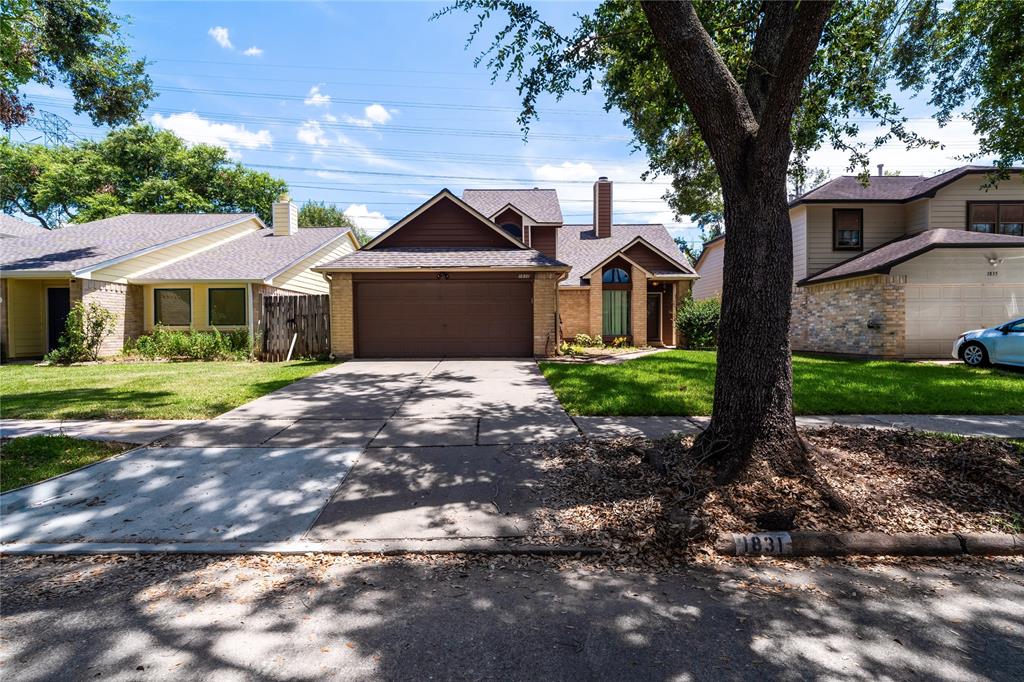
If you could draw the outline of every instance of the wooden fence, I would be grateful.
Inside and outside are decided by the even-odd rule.
[[[330,352],[330,308],[328,295],[263,295],[260,328],[262,339],[260,358],[265,361],[282,361],[288,357],[291,348],[291,358],[328,356]]]

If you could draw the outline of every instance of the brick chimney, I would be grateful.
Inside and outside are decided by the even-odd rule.
[[[296,233],[298,226],[298,208],[295,203],[291,201],[288,195],[284,193],[272,207],[272,225],[275,236],[288,236]]]
[[[593,224],[596,238],[602,238],[610,237],[612,228],[612,182],[606,177],[602,176],[593,184]]]

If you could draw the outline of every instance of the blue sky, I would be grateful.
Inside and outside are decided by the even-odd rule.
[[[516,122],[519,102],[513,83],[490,83],[489,74],[471,63],[484,43],[463,49],[473,18],[461,13],[429,21],[441,4],[421,2],[283,3],[113,2],[114,12],[131,17],[127,39],[135,53],[152,61],[149,71],[160,94],[147,111],[145,118],[190,140],[224,145],[239,161],[286,179],[296,200],[316,199],[335,203],[370,231],[377,233],[445,186],[458,193],[466,187],[557,187],[567,222],[590,222],[590,183],[602,174],[616,181],[615,222],[663,222],[675,233],[693,241],[698,235],[687,216],[678,221],[661,200],[665,183],[640,181],[647,162],[642,153],[630,153],[630,134],[618,112],[605,113],[601,93],[541,101],[541,115],[525,144]],[[958,119],[940,135],[949,145],[945,151],[912,151],[888,146],[872,159],[907,174],[930,174],[961,164],[952,157],[972,150],[976,143],[968,124]],[[79,137],[101,137],[105,132],[70,114],[68,93],[59,89],[38,100],[39,108],[70,117]],[[547,20],[569,27],[574,12],[591,10],[592,4],[548,3],[541,6]],[[845,156],[823,149],[811,161],[834,176],[844,174]],[[916,130],[940,134],[921,103],[909,102]]]

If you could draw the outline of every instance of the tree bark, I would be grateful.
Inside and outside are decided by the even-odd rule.
[[[701,452],[713,455],[722,480],[730,480],[742,471],[756,454],[769,458],[779,473],[795,473],[806,469],[806,450],[796,431],[792,402],[792,374],[789,336],[793,263],[791,227],[786,199],[785,167],[768,160],[760,161],[755,154],[746,169],[736,169],[723,184],[727,241],[724,261],[722,307],[718,341],[718,356],[712,420],[695,445]]]
[[[642,2],[642,7],[670,71],[696,121],[714,161],[721,182],[725,210],[726,240],[717,369],[712,418],[709,426],[698,438],[693,448],[716,465],[720,480],[729,481],[742,472],[756,455],[766,458],[778,474],[813,473],[805,444],[796,431],[792,402],[792,370],[789,337],[793,272],[792,237],[786,193],[786,174],[792,149],[791,120],[831,8],[831,2],[767,3],[752,48],[751,62],[743,88],[728,69],[700,21],[692,1],[675,2]]]

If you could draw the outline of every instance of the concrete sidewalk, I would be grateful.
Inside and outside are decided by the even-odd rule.
[[[321,419],[244,419],[199,421],[195,420],[0,420],[0,435],[7,437],[61,434],[83,438],[145,444],[170,437],[180,431],[176,445],[191,446],[210,444],[207,440],[217,440],[218,446],[333,447],[360,445],[374,447],[424,447],[513,444],[542,440],[557,440],[583,435],[594,438],[636,435],[657,438],[673,432],[696,433],[706,427],[709,417],[619,417],[577,416],[567,420],[554,419],[525,429],[518,417],[505,425],[498,420],[475,417],[430,419],[421,416],[416,418],[370,419],[334,419],[327,425]],[[834,424],[861,428],[897,428],[983,437],[1024,438],[1024,415],[819,415],[796,417],[799,428],[824,428]]]
[[[835,425],[865,428],[908,429],[956,434],[965,436],[1007,438],[1024,438],[1024,416],[1020,415],[825,415],[815,416],[797,416],[797,427],[805,429],[824,428]],[[573,418],[584,435],[594,438],[628,435],[643,435],[649,438],[659,438],[674,432],[689,434],[697,433],[706,428],[710,418],[701,416],[693,417],[610,417],[578,416]]]

